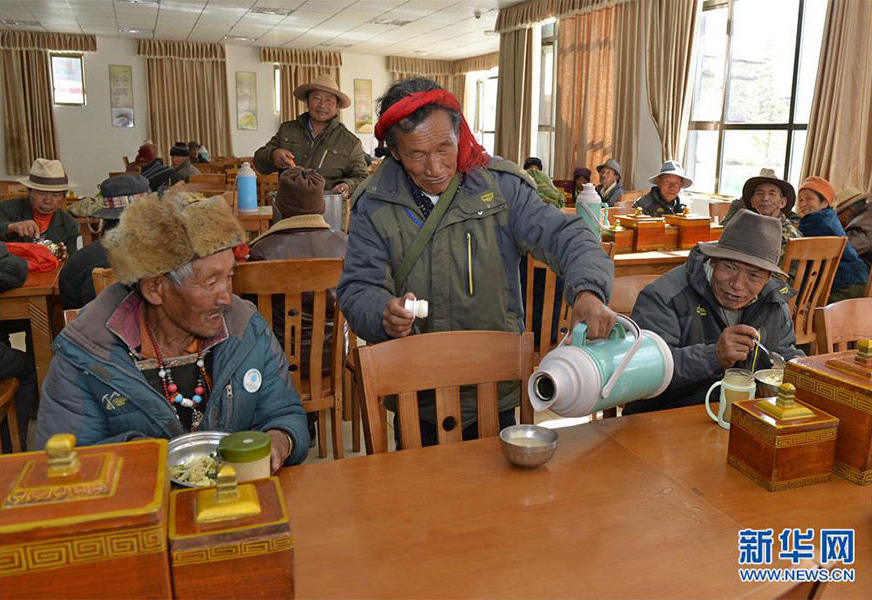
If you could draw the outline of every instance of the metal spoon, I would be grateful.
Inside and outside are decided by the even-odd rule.
[[[755,339],[755,342],[762,351],[767,354],[774,368],[779,369],[784,369],[786,364],[785,359],[779,354],[774,352],[770,352],[758,339]]]

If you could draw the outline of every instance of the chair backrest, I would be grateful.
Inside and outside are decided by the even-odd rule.
[[[398,395],[398,415],[403,449],[421,447],[417,391],[435,389],[435,404],[439,444],[462,441],[460,385],[477,385],[477,416],[479,437],[494,437],[499,431],[497,383],[505,381],[521,381],[521,422],[532,423],[532,410],[527,393],[527,381],[532,372],[533,335],[529,332],[518,334],[494,331],[454,331],[415,335],[356,348],[355,371],[363,392],[362,413],[367,454],[387,452],[387,428],[379,406],[386,395]],[[453,420],[454,426],[448,431],[444,424]]]
[[[221,183],[221,184],[199,181],[192,181],[190,182],[179,184],[179,189],[203,193],[205,195],[221,195],[234,190],[232,185]]]
[[[796,344],[814,343],[813,317],[814,309],[825,305],[829,297],[834,277],[846,243],[846,238],[834,236],[798,238],[788,240],[781,266],[783,271],[792,275],[791,285],[798,293],[790,301],[796,335]]]
[[[631,275],[615,277],[613,290],[608,305],[615,312],[627,315],[631,314],[637,298],[642,289],[661,276],[658,274],[642,274],[640,275]]]
[[[713,220],[716,216],[720,222],[722,221],[729,211],[732,203],[731,201],[710,200],[708,206],[710,216]]]
[[[544,273],[545,285],[541,301],[541,320],[539,330],[539,343],[534,348],[534,367],[551,348],[552,325],[555,306],[556,284],[557,276],[547,265],[535,259],[529,252],[527,258],[525,305],[525,330],[533,332],[534,326],[534,307],[535,277],[537,272]],[[561,305],[558,300],[558,310]]]
[[[311,334],[307,359],[308,365],[308,398],[315,399],[338,392],[342,377],[342,358],[344,346],[343,326],[344,320],[332,291],[338,284],[343,268],[343,258],[319,259],[274,260],[242,263],[238,264],[233,280],[234,292],[238,295],[256,295],[258,310],[272,331],[274,322],[272,296],[277,294],[284,298],[284,336],[280,341],[288,359],[290,372],[297,390],[303,390],[301,367],[303,360],[302,352],[303,312],[303,294],[312,294]],[[330,389],[324,389],[322,379],[322,356],[324,348],[325,327],[328,304],[333,304],[333,333],[330,352]],[[301,391],[301,399],[306,400],[306,394]],[[305,315],[307,322],[310,315]]]
[[[557,189],[570,195],[570,199],[575,187],[574,180],[567,180],[555,179],[551,181]]]
[[[224,186],[227,181],[223,172],[219,173],[207,173],[193,174],[189,176],[188,183],[199,183],[208,184],[214,188]]]
[[[614,217],[620,215],[624,215],[629,214],[633,211],[632,206],[632,200],[627,202],[620,202],[616,205],[608,208],[608,215],[610,223],[614,224]]]
[[[111,268],[98,268],[100,267],[92,269],[92,279],[94,286],[95,292],[98,296],[102,291],[115,282],[114,275]]]
[[[616,253],[617,245],[613,242],[609,242],[603,241],[599,243],[601,247],[609,259],[613,259]]]
[[[220,174],[224,173],[225,168],[223,164],[217,163],[197,163],[194,165],[201,174]]]
[[[278,172],[266,175],[257,174],[257,191],[259,204],[268,206],[269,202],[267,195],[269,192],[278,191]]]
[[[818,353],[828,353],[846,350],[858,340],[866,338],[872,338],[872,298],[863,297],[836,302],[823,307],[816,308],[814,312],[814,329]]]
[[[872,297],[872,266],[870,266],[870,270],[865,289],[864,294],[865,297]]]
[[[625,190],[624,194],[622,195],[618,204],[622,206],[626,205],[630,205],[638,199],[645,195],[648,192],[644,190]]]

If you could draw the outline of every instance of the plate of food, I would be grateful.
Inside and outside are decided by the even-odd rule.
[[[215,485],[220,461],[218,457],[217,448],[221,439],[229,434],[227,432],[210,431],[190,433],[169,440],[168,451],[168,465],[172,482],[182,487],[206,487]]]

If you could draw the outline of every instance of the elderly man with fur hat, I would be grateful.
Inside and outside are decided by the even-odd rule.
[[[852,186],[844,189],[836,194],[833,206],[840,222],[843,226],[850,243],[867,266],[872,265],[872,210],[869,203],[869,194],[863,192],[857,188]]]
[[[659,396],[630,403],[623,409],[626,414],[701,404],[710,385],[723,377],[726,368],[751,369],[754,340],[758,339],[767,348],[782,355],[787,360],[803,354],[795,348],[795,333],[788,302],[796,292],[775,275],[785,275],[779,266],[781,225],[779,220],[742,209],[725,228],[719,241],[699,244],[691,251],[685,263],[660,277],[641,291],[632,312],[632,317],[642,327],[660,335],[672,351],[674,372],[670,386]],[[768,358],[759,352],[755,368],[769,368]]]
[[[322,74],[309,83],[298,86],[293,93],[295,98],[306,103],[308,110],[293,120],[282,123],[278,131],[266,145],[257,150],[254,156],[254,165],[260,173],[267,174],[296,165],[318,171],[324,178],[325,189],[341,194],[347,199],[368,174],[362,145],[359,139],[340,122],[337,109],[348,108],[351,104],[350,98],[340,90],[335,81],[330,75]]]
[[[253,305],[232,295],[231,276],[235,263],[232,248],[243,241],[243,231],[222,197],[193,201],[189,194],[170,194],[161,199],[151,195],[126,207],[118,226],[106,234],[104,242],[117,282],[100,294],[55,338],[55,354],[43,388],[37,424],[37,444],[40,448],[53,433],[73,433],[83,445],[125,441],[142,437],[171,438],[191,431],[208,430],[228,431],[261,430],[271,437],[271,470],[305,460],[309,439],[305,415],[289,375],[287,357]]]
[[[29,197],[10,200],[0,203],[0,241],[18,242],[45,239],[62,245],[61,253],[74,254],[78,247],[79,227],[75,219],[59,208],[68,191],[78,185],[69,181],[62,162],[38,157],[32,164],[29,175],[17,180],[29,189]]]

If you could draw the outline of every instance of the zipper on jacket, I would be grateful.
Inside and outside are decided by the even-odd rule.
[[[329,150],[325,149],[322,155],[322,157],[319,163],[317,169],[321,169],[326,158],[328,151]]]
[[[470,296],[474,295],[473,277],[472,258],[472,236],[470,232],[466,232],[467,242],[467,258],[468,280],[468,292]]]

